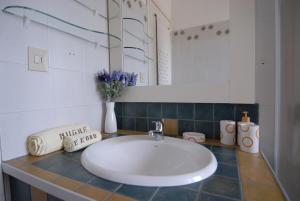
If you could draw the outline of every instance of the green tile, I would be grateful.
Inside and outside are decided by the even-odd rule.
[[[214,128],[214,139],[220,140],[220,122],[214,122],[214,126],[213,124]]]
[[[123,103],[123,116],[130,117],[135,117],[136,115],[136,104],[134,103]]]
[[[62,154],[57,154],[55,155],[50,157],[46,159],[37,161],[33,163],[33,165],[42,169],[46,169],[46,170],[55,165],[62,165],[62,166],[67,163],[68,163],[68,159]]]
[[[226,196],[235,199],[241,199],[241,196],[240,185],[238,181],[239,180],[224,177],[218,176],[213,176],[204,182],[201,188],[201,191],[218,195],[222,196]]]
[[[213,121],[213,104],[206,104],[198,103],[200,104],[195,104],[195,118],[196,120],[200,120]]]
[[[229,177],[234,179],[238,179],[238,170],[236,165],[232,165],[221,163],[219,161],[217,169],[215,173],[215,175],[224,176]]]
[[[203,181],[198,181],[200,182],[196,182],[191,184],[181,186],[179,187],[185,188],[196,191],[198,191]]]
[[[147,106],[147,115],[148,117],[161,118],[162,116],[162,108],[161,103],[148,103]]]
[[[148,130],[148,122],[147,118],[136,118],[136,131],[143,131],[147,132]]]
[[[195,121],[195,131],[200,133],[204,133],[206,137],[206,138],[211,139],[215,138],[214,137],[213,122],[199,121]]]
[[[235,105],[233,104],[214,104],[214,119],[215,121],[226,120],[234,120],[235,118]]]
[[[184,131],[185,132],[193,132],[194,130],[194,121],[190,120],[180,120],[178,121],[179,135],[182,135]]]
[[[147,117],[147,104],[145,103],[136,103],[136,117]]]
[[[190,120],[194,119],[194,104],[190,103],[182,103],[178,104],[178,119],[185,119],[183,120],[192,119]]]
[[[195,200],[197,196],[197,193],[198,192],[187,189],[178,187],[163,187],[165,188],[160,188],[159,190],[152,200],[153,201],[193,201]]]
[[[73,152],[63,152],[62,155],[66,157],[68,159],[69,159],[80,162],[81,161],[81,157],[82,153],[84,150],[85,149]]]
[[[107,190],[112,192],[116,190],[121,184],[111,181],[109,181],[98,177],[93,179],[88,183],[91,185]]]
[[[123,104],[120,102],[116,102],[115,105],[115,112],[116,116],[122,116],[123,114]]]
[[[236,199],[230,199],[222,196],[218,196],[213,194],[210,194],[202,192],[199,195],[199,196],[197,200],[198,201],[236,201]]]
[[[223,154],[227,154],[236,155],[236,150],[235,148],[231,148],[225,147],[227,148],[220,146],[214,146],[214,144],[211,148],[212,152],[217,153]]]
[[[123,185],[122,187],[117,190],[117,193],[130,197],[136,199],[140,201],[146,201],[150,199],[153,195],[157,189],[157,187],[147,187],[137,186],[127,185]]]
[[[228,164],[235,165],[237,164],[236,155],[234,154],[226,154],[218,153],[214,153],[215,156],[218,162],[224,163]]]
[[[117,128],[119,129],[123,129],[123,118],[119,116],[116,117],[117,121]]]
[[[122,128],[122,129],[129,130],[135,130],[135,125],[136,121],[135,123],[135,118],[129,117],[123,117]]]
[[[177,104],[175,103],[163,103],[162,106],[162,114],[163,118],[177,119],[176,118],[178,117],[177,110]]]
[[[57,174],[62,175],[71,179],[73,179],[82,182],[87,182],[96,177],[90,173],[86,170],[85,170],[79,161],[78,162],[71,160],[65,159],[65,162],[63,163],[58,163],[53,165],[46,169],[49,171]],[[45,161],[47,160],[49,159],[45,159]]]

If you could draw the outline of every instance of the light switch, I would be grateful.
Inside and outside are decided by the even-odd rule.
[[[42,59],[40,58],[43,58],[39,55],[35,55],[34,58],[34,63],[37,64],[41,64],[42,63]]]
[[[140,76],[140,83],[144,83],[145,82],[144,73],[142,72],[138,73],[140,74],[139,78]]]
[[[30,47],[28,49],[28,60],[29,70],[36,71],[47,72],[48,70],[48,52],[47,50]]]

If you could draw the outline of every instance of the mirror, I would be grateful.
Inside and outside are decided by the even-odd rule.
[[[120,70],[128,72],[134,72],[138,74],[137,86],[173,85],[177,86],[209,84],[228,84],[230,81],[229,57],[230,39],[231,36],[230,23],[229,0],[130,0],[108,0],[109,33],[121,38],[121,44],[117,45],[110,41],[110,70]]]

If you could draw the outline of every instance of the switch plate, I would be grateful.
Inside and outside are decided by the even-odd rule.
[[[32,71],[48,72],[48,51],[43,49],[36,48],[30,47],[28,47],[28,69]]]
[[[145,81],[144,73],[142,72],[140,72],[140,83],[144,83]]]

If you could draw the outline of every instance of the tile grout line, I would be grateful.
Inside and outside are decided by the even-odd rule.
[[[234,105],[234,120],[237,121],[238,121],[236,115],[236,109],[237,105],[235,103]]]
[[[199,194],[203,193],[214,196],[221,198],[229,199],[231,201],[240,201],[244,199],[242,199],[234,198],[223,195],[213,193],[201,190],[200,189]]]
[[[160,189],[160,187],[158,187],[148,201],[152,201],[157,194]]]
[[[159,103],[160,107],[160,119],[164,118],[163,117],[162,108],[162,103]]]
[[[243,200],[244,196],[243,188],[243,184],[241,176],[240,167],[239,153],[240,152],[236,150],[236,164],[238,172],[239,182],[240,180],[239,184],[240,188],[241,199]]]
[[[203,186],[205,180],[202,180],[202,181],[199,186],[197,190],[197,194],[196,199],[195,201],[199,201],[200,195],[202,190],[202,186]]]
[[[215,104],[212,104],[213,119],[213,139],[215,139],[216,135],[215,122]]]
[[[136,101],[133,105],[134,111],[134,117],[135,115],[134,120],[134,131],[136,131],[136,126],[137,128],[136,123],[137,114],[136,109],[137,105]]]
[[[111,192],[104,200],[104,201],[108,201],[111,200],[112,196],[124,185],[122,184],[119,185],[119,186],[112,191],[109,192]]]
[[[196,132],[196,113],[195,115],[196,111],[195,113],[196,108],[196,104],[193,103],[193,122],[194,126],[193,124],[194,129],[193,127],[194,132]]]

